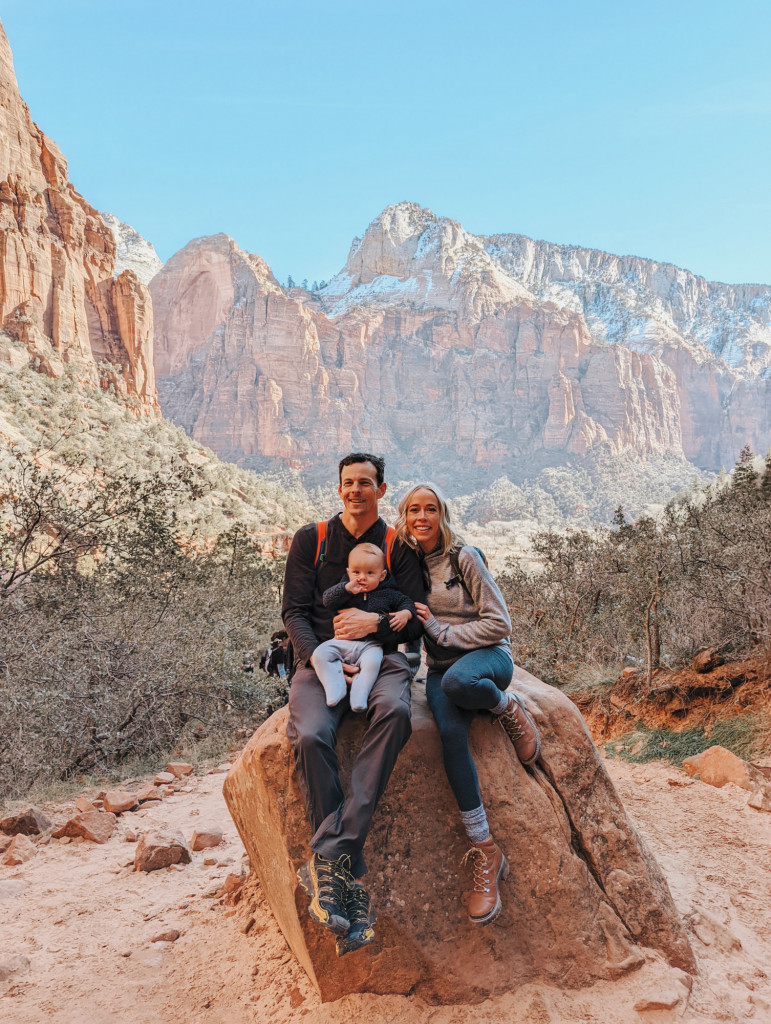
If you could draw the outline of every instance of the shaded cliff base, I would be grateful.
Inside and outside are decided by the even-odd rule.
[[[725,747],[745,760],[771,759],[771,654],[742,661],[724,663],[706,672],[696,672],[691,666],[676,672],[662,669],[653,674],[651,685],[647,684],[644,672],[626,671],[616,678],[599,677],[592,685],[582,685],[578,679],[567,689],[568,695],[580,709],[597,744],[604,744],[608,755],[640,763],[663,759],[680,766],[683,760],[716,744]]]
[[[687,923],[699,969],[689,996],[674,973],[654,958],[625,978],[572,992],[538,984],[471,1006],[435,1007],[413,997],[356,995],[323,1005],[289,951],[260,892],[250,879],[235,896],[220,896],[227,874],[240,872],[243,851],[220,794],[224,774],[197,774],[182,791],[150,809],[120,816],[115,836],[105,846],[49,843],[18,868],[0,868],[0,896],[3,918],[0,958],[24,957],[29,965],[0,983],[0,1017],[9,1024],[67,1024],[77,1019],[93,1024],[226,1024],[284,1022],[291,1024],[353,1024],[362,1020],[385,1024],[494,1024],[627,1024],[631,1021],[713,1024],[718,1021],[768,1021],[771,1017],[771,981],[767,965],[767,936],[771,927],[771,887],[763,866],[771,836],[771,816],[745,807],[746,793],[730,785],[720,789],[686,779],[682,772],[662,762],[638,767],[614,759],[606,765],[629,813],[663,869],[678,908]],[[131,870],[135,847],[125,836],[164,823],[187,837],[202,822],[218,823],[225,832],[223,847],[194,854],[192,863],[181,869],[139,873]],[[181,937],[173,943],[151,942],[167,929],[179,929]],[[44,809],[54,821],[67,818],[66,807],[47,805]],[[211,852],[217,855],[215,865],[203,864]],[[652,1008],[671,1001],[671,1009]]]

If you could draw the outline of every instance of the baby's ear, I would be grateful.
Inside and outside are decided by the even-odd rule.
[[[384,568],[381,573],[379,578],[379,582],[381,582],[385,579],[388,574],[387,570]]]

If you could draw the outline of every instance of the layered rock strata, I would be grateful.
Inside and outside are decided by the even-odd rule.
[[[632,970],[644,962],[643,945],[662,952],[674,966],[693,971],[693,956],[661,871],[628,819],[577,709],[558,691],[517,668],[514,683],[534,713],[543,736],[542,767],[529,774],[521,767],[505,734],[491,719],[481,717],[472,725],[471,742],[493,833],[511,863],[511,877],[503,885],[504,911],[495,923],[483,929],[469,922],[459,896],[470,883],[460,862],[467,846],[444,771],[439,738],[421,692],[413,697],[413,734],[400,757],[375,817],[366,850],[369,871],[365,879],[378,913],[375,944],[338,960],[333,937],[308,918],[306,898],[294,872],[309,857],[309,832],[285,730],[287,709],[282,709],[261,726],[230,771],[224,786],[225,797],[264,893],[290,946],[325,1001],[353,992],[415,993],[434,1002],[474,1002],[540,979],[575,989]],[[337,748],[346,772],[361,741],[364,721],[351,718],[342,727]]]
[[[386,209],[353,245],[345,268],[319,293],[281,288],[265,263],[223,235],[195,240],[174,256],[152,281],[161,401],[167,415],[221,455],[256,466],[279,463],[308,469],[329,451],[363,448],[387,453],[393,473],[434,475],[445,467],[463,475],[487,467],[515,474],[522,464],[566,460],[602,443],[614,452],[685,457],[706,469],[733,464],[744,443],[764,452],[771,442],[771,288],[713,286],[676,268],[584,250],[567,250],[515,236],[478,237],[416,205],[406,203]]]
[[[77,362],[98,381],[100,361],[118,369],[107,370],[110,381],[149,411],[156,409],[152,343],[152,308],[149,292],[130,269],[114,276],[116,249],[113,235],[97,211],[80,196],[68,179],[67,164],[58,147],[34,123],[18,91],[8,39],[0,25],[0,326],[12,337],[27,344],[41,367],[54,374],[62,362]]]

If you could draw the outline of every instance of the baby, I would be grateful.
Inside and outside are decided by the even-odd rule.
[[[381,622],[387,615],[393,631],[402,630],[411,618],[417,614],[414,604],[409,598],[397,591],[386,568],[384,552],[374,544],[362,543],[352,549],[349,556],[347,575],[340,583],[326,590],[323,595],[323,604],[335,613],[344,608],[352,608],[379,613]],[[350,706],[353,711],[366,711],[368,697],[379,673],[383,652],[379,642],[368,636],[358,640],[329,640],[319,645],[309,659],[325,691],[328,706],[332,707],[340,703],[346,695],[347,687],[342,667],[344,663],[360,667],[350,687]]]

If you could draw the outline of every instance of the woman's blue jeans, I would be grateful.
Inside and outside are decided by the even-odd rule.
[[[463,656],[446,669],[429,670],[426,683],[427,701],[437,724],[442,742],[444,763],[447,776],[461,812],[474,810],[482,804],[476,769],[469,746],[469,729],[477,711],[496,707],[500,703],[502,692],[509,686],[513,673],[512,659],[507,650],[496,647],[489,647],[472,651]]]

